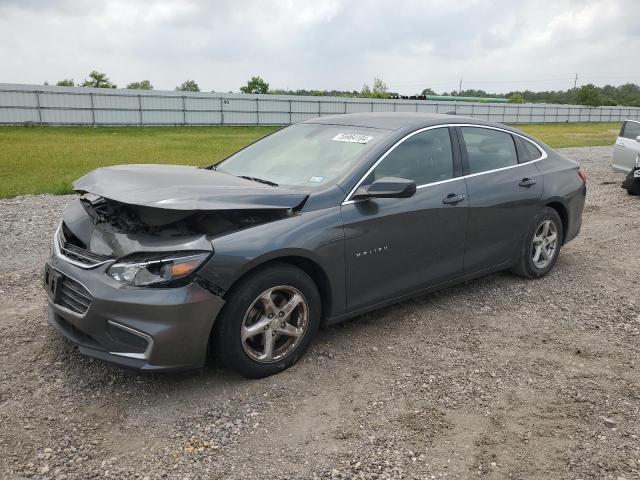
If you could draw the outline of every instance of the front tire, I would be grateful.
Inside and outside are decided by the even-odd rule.
[[[548,207],[544,207],[535,217],[530,227],[524,242],[518,264],[513,268],[513,272],[518,275],[531,279],[543,277],[552,269],[556,262],[561,248],[563,236],[563,226],[559,215],[555,209]]]
[[[321,299],[315,283],[304,271],[285,263],[277,263],[253,272],[233,287],[229,294],[224,308],[216,322],[214,338],[217,353],[225,366],[248,378],[262,378],[280,372],[295,364],[307,349],[319,327],[321,315]]]

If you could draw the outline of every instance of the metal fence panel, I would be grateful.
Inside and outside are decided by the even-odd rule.
[[[17,124],[36,123],[40,123],[39,113],[37,109],[19,108],[10,108],[4,109],[0,108],[0,124]]]
[[[115,110],[103,109],[101,110],[95,110],[94,117],[96,125],[140,125],[140,112],[136,110]]]
[[[226,100],[228,101],[223,103],[223,110],[231,112],[256,112],[259,104],[258,99],[252,98],[235,98]]]
[[[299,100],[292,101],[292,113],[313,113],[316,117],[320,112],[320,102],[317,100],[312,100],[306,99],[303,97]]]
[[[70,110],[80,108],[84,108],[88,109],[92,108],[92,96],[88,95],[72,94],[58,94],[43,92],[38,94],[41,107],[50,108],[62,108]]]
[[[324,101],[319,103],[320,110],[319,108],[320,113],[341,114],[345,113],[345,103],[342,101],[328,102]]]
[[[371,103],[359,102],[346,102],[346,113],[354,113],[371,112],[372,110]]]
[[[611,106],[595,108],[569,105],[523,104],[505,104],[404,100],[361,99],[338,97],[311,97],[276,95],[252,95],[224,93],[95,89],[78,87],[39,86],[18,84],[0,84],[0,123],[11,124],[40,123],[45,124],[122,125],[285,125],[321,116],[363,112],[403,112],[450,113],[503,123],[620,121],[626,119],[640,119],[640,108]]]
[[[254,111],[229,111],[224,113],[225,120],[225,124],[246,125],[248,124],[257,125],[259,124],[259,114]]]
[[[154,96],[141,96],[142,110],[163,110],[167,111],[178,110],[183,111],[184,105],[182,97]]]
[[[278,112],[289,113],[290,109],[290,105],[288,100],[262,99],[260,99],[258,104],[259,112]]]
[[[222,124],[222,115],[220,111],[202,111],[195,110],[191,111],[186,111],[186,123],[189,125],[203,125]]]
[[[261,124],[276,125],[282,125],[291,123],[289,111],[286,112],[259,112],[259,119]]]
[[[73,125],[79,124],[92,125],[93,123],[93,115],[91,109],[77,110],[55,109],[42,109],[41,111],[42,123],[46,124]]]
[[[416,104],[408,103],[400,103],[395,105],[395,111],[398,112],[416,112]]]
[[[4,91],[0,91],[0,106],[14,106],[37,107],[38,102],[37,98],[36,93],[28,92]]]
[[[147,125],[179,125],[185,123],[184,115],[184,111],[172,111],[164,109],[157,109],[153,110],[142,111],[142,124]]]
[[[185,110],[190,111],[221,111],[221,106],[220,99],[216,98],[212,98],[198,97],[194,98],[190,97],[185,97],[184,104]]]

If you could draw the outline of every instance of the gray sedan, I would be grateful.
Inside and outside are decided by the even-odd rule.
[[[306,350],[320,325],[327,325],[488,273],[507,269],[527,278],[544,277],[555,264],[562,246],[579,234],[586,191],[586,177],[577,163],[565,158],[534,138],[507,126],[467,118],[429,114],[362,114],[320,117],[287,127],[241,150],[215,166],[203,168],[161,165],[128,165],[96,169],[73,184],[80,197],[69,204],[53,240],[53,253],[45,267],[45,286],[49,296],[49,323],[87,355],[141,370],[158,371],[200,368],[210,352],[219,356],[227,366],[248,377],[265,377],[292,366]]]

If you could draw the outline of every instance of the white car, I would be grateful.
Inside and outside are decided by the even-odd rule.
[[[631,194],[636,194],[640,193],[640,121],[636,120],[625,120],[615,144],[611,165],[613,170],[628,175],[622,186]]]
[[[640,121],[634,120],[625,120],[615,144],[612,161],[611,165],[614,171],[627,174],[637,166],[636,162],[640,151]]]

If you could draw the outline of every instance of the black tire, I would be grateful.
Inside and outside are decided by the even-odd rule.
[[[561,219],[556,210],[550,207],[545,207],[534,218],[525,237],[518,262],[512,269],[512,272],[520,276],[531,279],[540,278],[544,276],[552,269],[556,262],[562,245],[562,241],[564,233]],[[549,261],[543,268],[537,267],[534,261],[534,237],[539,228],[547,221],[552,222],[555,226],[558,240]]]
[[[251,273],[232,288],[227,297],[225,305],[216,322],[213,335],[215,354],[226,367],[248,378],[263,378],[280,372],[294,365],[308,348],[319,327],[321,316],[321,299],[314,281],[303,271],[287,263],[275,263]],[[241,330],[247,314],[254,303],[264,292],[278,286],[286,286],[291,287],[301,293],[307,305],[307,319],[306,328],[294,348],[280,359],[269,363],[263,363],[254,359],[245,350],[245,342],[241,337]]]

